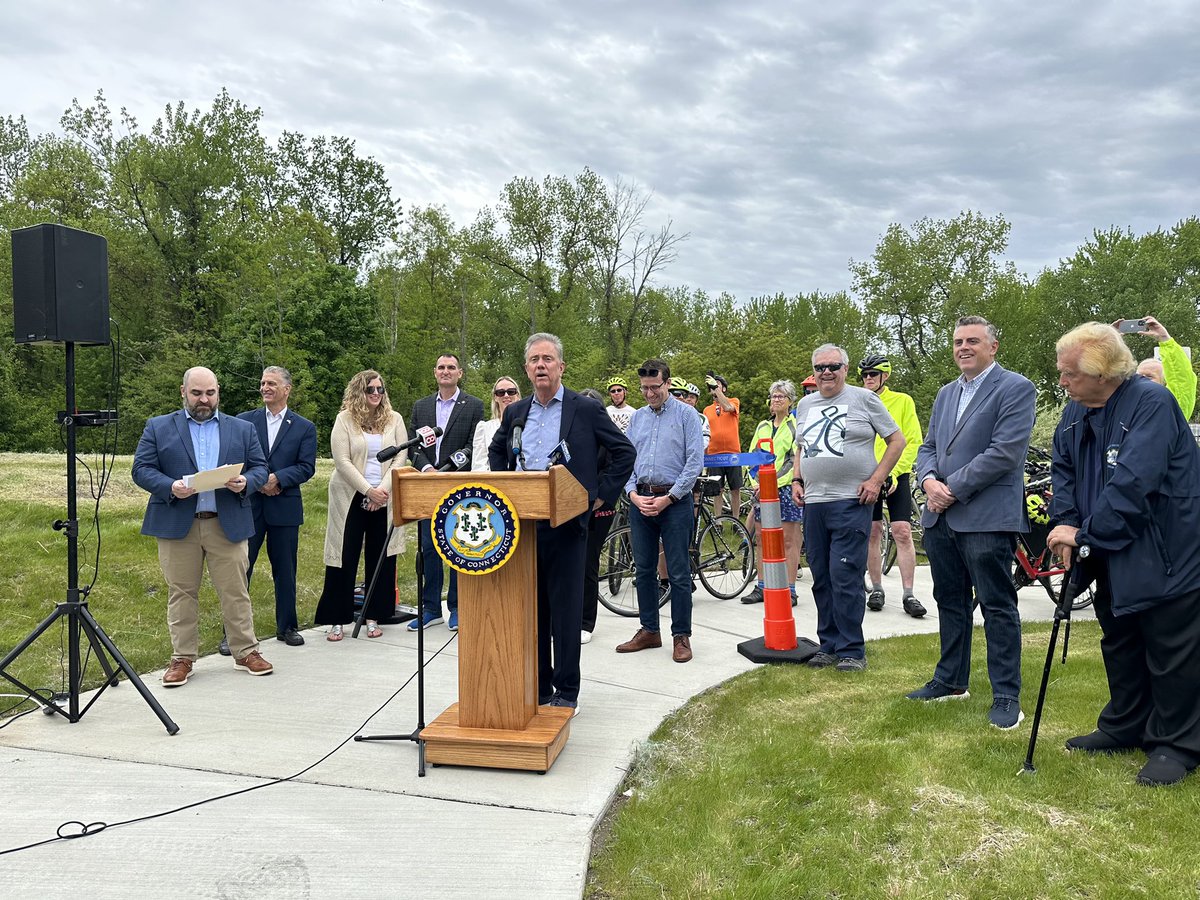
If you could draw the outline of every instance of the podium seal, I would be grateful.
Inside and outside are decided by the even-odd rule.
[[[475,483],[460,485],[445,495],[439,502],[430,523],[432,541],[439,555],[456,571],[472,575],[486,574],[499,570],[512,556],[519,539],[519,522],[512,502],[500,491],[486,484]]]

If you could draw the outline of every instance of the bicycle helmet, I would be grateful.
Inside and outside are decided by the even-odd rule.
[[[1050,522],[1049,512],[1044,498],[1040,494],[1034,493],[1027,496],[1027,510],[1029,519],[1032,523],[1046,525]]]
[[[880,354],[868,354],[858,363],[858,371],[860,378],[865,371],[877,371],[888,373],[892,372],[890,361],[887,356]]]
[[[699,398],[700,393],[699,388],[694,383],[688,382],[686,386],[687,391],[691,396]]]
[[[688,386],[686,381],[681,377],[676,376],[671,378],[669,386],[669,391],[673,393],[677,392],[688,393]]]
[[[624,377],[619,375],[614,375],[609,378],[606,384],[606,391],[614,387],[619,387],[628,389],[627,383]]]
[[[818,386],[814,375],[808,375],[801,384],[802,389],[811,389],[816,390]]]

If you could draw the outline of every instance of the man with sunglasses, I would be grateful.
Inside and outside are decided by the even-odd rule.
[[[611,404],[606,408],[607,414],[623,435],[627,433],[635,408],[627,402],[628,391],[626,381],[623,376],[614,376],[608,380],[607,389]]]
[[[455,452],[461,451],[471,458],[475,429],[483,419],[484,408],[481,400],[462,391],[459,385],[463,373],[458,355],[447,351],[437,358],[434,373],[438,388],[434,394],[419,399],[415,402],[409,423],[414,432],[422,427],[439,427],[443,430],[432,449],[419,445],[411,451],[412,466],[423,472],[437,471],[437,467],[447,463]],[[422,520],[416,524],[422,560],[424,585],[420,614],[408,626],[409,631],[442,623],[441,593],[444,580],[443,560],[437,553],[430,536],[429,520]],[[457,572],[451,569],[446,599],[449,618],[447,625],[451,631],[457,630]]]
[[[912,513],[911,474],[916,455],[923,439],[922,428],[911,396],[889,389],[887,385],[891,372],[890,360],[882,354],[870,354],[859,362],[858,371],[864,387],[877,395],[899,426],[906,442],[904,450],[894,470],[890,473],[885,492],[875,504],[868,554],[868,572],[871,582],[866,604],[868,610],[881,611],[885,604],[885,593],[882,586],[882,567],[881,546],[883,527],[883,508],[886,499],[902,582],[902,605],[905,612],[915,618],[922,618],[928,612],[913,593],[915,576],[916,556],[910,521]],[[875,449],[877,459],[881,459],[887,447],[882,439],[876,438]]]
[[[801,399],[797,407],[796,455],[792,493],[795,504],[804,503],[805,552],[813,579],[812,591],[817,611],[817,633],[821,648],[806,664],[815,668],[834,666],[843,673],[867,669],[862,623],[865,613],[864,581],[872,510],[881,493],[885,479],[897,463],[905,445],[904,436],[881,401],[872,391],[846,384],[848,355],[837,345],[825,344],[815,350],[811,358],[819,392]],[[885,441],[884,457],[877,461],[874,448],[877,435]]]
[[[727,396],[728,383],[725,378],[710,371],[706,376],[705,382],[713,401],[702,411],[709,423],[711,438],[706,452],[714,454],[739,453],[742,447],[739,429],[740,402],[738,398]],[[743,481],[742,466],[710,467],[707,474],[722,476],[730,491],[735,514]],[[724,496],[722,492],[714,498],[713,511],[714,519],[724,513]]]
[[[661,647],[659,608],[660,587],[657,575],[660,542],[664,551],[670,588],[674,662],[685,663],[693,657],[690,644],[692,603],[690,569],[688,553],[694,522],[691,492],[703,466],[702,429],[693,409],[670,395],[670,369],[661,359],[649,359],[638,370],[641,391],[648,404],[635,413],[627,435],[637,452],[634,468],[624,487],[630,501],[630,528],[641,627],[630,640],[617,646],[617,652],[626,653]]]

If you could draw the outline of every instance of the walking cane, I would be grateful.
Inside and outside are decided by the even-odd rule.
[[[1069,623],[1073,600],[1086,584],[1083,562],[1090,554],[1090,547],[1085,545],[1078,548],[1074,564],[1070,570],[1069,576],[1063,580],[1048,647],[1041,685],[1036,706],[1027,753],[1021,772],[1034,773],[1033,757],[1057,640],[1060,624],[1064,619]]]

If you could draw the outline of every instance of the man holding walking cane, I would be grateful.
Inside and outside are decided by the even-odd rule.
[[[1144,749],[1149,759],[1136,778],[1140,785],[1159,786],[1180,782],[1200,761],[1200,575],[1200,451],[1173,396],[1165,388],[1138,376],[1132,355],[1112,326],[1092,321],[1066,333],[1056,345],[1060,384],[1070,397],[1054,436],[1052,526],[1047,545],[1070,565],[1075,547],[1090,546],[1083,574],[1096,582],[1094,609],[1103,632],[1101,646],[1111,697],[1098,719],[1096,731],[1066,741],[1067,750],[1104,755]]]

